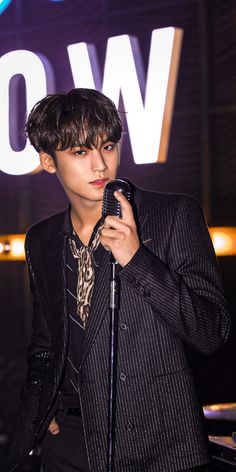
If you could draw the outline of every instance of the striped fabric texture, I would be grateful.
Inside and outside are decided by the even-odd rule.
[[[134,209],[141,245],[129,264],[120,270],[121,299],[119,321],[117,388],[117,415],[115,461],[115,472],[174,472],[203,464],[208,461],[207,439],[204,429],[203,415],[196,393],[193,377],[185,349],[187,343],[202,354],[209,355],[220,349],[226,340],[229,332],[229,319],[217,262],[201,208],[193,198],[183,195],[159,194],[136,189],[134,196]],[[65,236],[62,232],[64,213],[54,216],[32,227],[27,234],[26,245],[27,258],[34,301],[33,334],[29,352],[29,372],[9,459],[9,470],[13,470],[15,466],[43,436],[53,415],[64,369],[68,343],[68,327],[65,282]],[[93,294],[89,318],[86,327],[79,371],[79,390],[87,449],[91,472],[106,472],[108,376],[109,314],[109,284],[110,270],[108,253],[102,248],[103,253],[97,282]]]

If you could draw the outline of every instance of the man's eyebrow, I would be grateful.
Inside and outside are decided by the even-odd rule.
[[[101,140],[101,144],[104,144],[108,142],[113,142],[114,144],[115,140],[111,137],[106,137],[105,139]]]
[[[71,149],[74,149],[80,147],[87,147],[89,146],[84,143],[78,143],[73,145],[72,144]]]
[[[81,142],[73,145],[72,145],[70,149],[72,150],[79,147],[92,148],[90,147],[96,145],[91,143],[90,145],[89,145],[85,143]],[[108,136],[103,139],[99,140],[97,144],[103,145],[109,142],[115,143],[116,142],[112,137]]]

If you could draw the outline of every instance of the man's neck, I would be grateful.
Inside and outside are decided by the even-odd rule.
[[[88,245],[91,236],[94,228],[96,224],[99,220],[101,218],[102,202],[97,202],[100,203],[96,206],[88,209],[84,208],[79,208],[79,210],[71,206],[71,219],[73,228],[79,237],[83,244]]]

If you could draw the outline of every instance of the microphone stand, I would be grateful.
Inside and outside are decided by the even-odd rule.
[[[114,463],[115,441],[116,413],[116,389],[117,367],[117,357],[118,335],[118,325],[119,303],[119,281],[116,270],[118,263],[117,263],[111,253],[110,258],[111,269],[110,288],[110,304],[109,309],[110,313],[110,317],[109,362],[109,387],[108,418],[108,436],[107,459],[107,472],[114,472]]]
[[[116,417],[116,411],[117,361],[118,333],[119,297],[120,297],[119,288],[119,279],[117,275],[117,268],[118,264],[115,260],[112,254],[110,254],[111,273],[110,284],[110,328],[109,351],[109,375],[108,408],[108,426],[107,449],[107,467],[106,472],[114,472],[115,439]],[[122,179],[116,179],[108,182],[105,188],[103,201],[102,214],[104,218],[108,215],[113,215],[122,218],[122,213],[120,204],[114,196],[114,192],[118,191],[125,195],[128,200],[130,200],[131,189],[129,183]]]

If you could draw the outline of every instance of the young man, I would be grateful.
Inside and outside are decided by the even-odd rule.
[[[106,472],[109,351],[109,287],[110,273],[109,250],[119,264],[120,294],[116,419],[115,472],[167,472],[199,470],[209,461],[202,411],[197,399],[192,375],[184,347],[185,342],[207,356],[219,349],[227,339],[229,320],[216,259],[201,209],[195,200],[188,196],[152,193],[135,188],[131,205],[121,193],[114,194],[122,207],[122,219],[112,216],[101,219],[101,213],[104,187],[108,181],[115,179],[119,162],[119,143],[122,132],[121,122],[114,104],[106,97],[95,90],[76,89],[67,93],[50,95],[35,105],[25,126],[31,143],[39,153],[43,169],[52,174],[56,173],[69,200],[69,209],[35,225],[27,232],[26,253],[34,302],[33,332],[29,352],[29,365],[27,382],[23,390],[23,399],[14,434],[9,461],[11,471],[36,444],[41,444],[42,458],[48,472]]]

